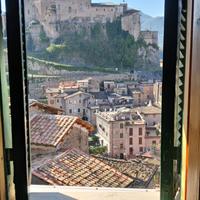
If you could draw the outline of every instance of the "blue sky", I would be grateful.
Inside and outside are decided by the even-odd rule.
[[[127,2],[129,6],[129,7],[141,10],[143,12],[146,14],[156,17],[157,16],[163,16],[164,14],[164,0],[125,0],[125,2]],[[122,0],[92,0],[92,2],[106,2],[121,3],[124,1]],[[3,3],[4,4],[3,0],[1,0]],[[4,5],[3,6],[4,8]]]
[[[126,3],[128,3],[129,7],[141,10],[143,12],[146,14],[150,15],[154,17],[159,16],[164,16],[164,0],[125,0]],[[124,1],[122,0],[93,0],[91,1],[95,3],[98,2],[106,2],[121,3]]]

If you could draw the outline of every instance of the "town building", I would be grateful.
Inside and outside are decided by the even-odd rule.
[[[157,105],[161,107],[162,101],[162,82],[160,81],[156,81],[154,84],[153,90],[154,98],[154,103]]]
[[[137,154],[144,152],[145,148],[145,122],[139,113],[134,112],[130,109],[122,108],[115,111],[99,112],[96,114],[97,118],[97,131],[98,131],[97,135],[99,136],[101,145],[107,147],[107,151],[108,155],[112,157],[125,158],[130,158]]]
[[[48,105],[53,106],[57,107],[56,106],[55,98],[53,98],[61,92],[59,88],[47,88],[45,92],[47,98],[48,104]]]
[[[48,105],[35,100],[29,100],[29,116],[31,117],[35,114],[51,114],[60,115],[64,114],[65,111],[56,107],[50,106]]]
[[[145,104],[146,100],[144,97],[143,93],[140,89],[136,88],[137,89],[132,89],[130,92],[131,95],[134,100],[134,106],[141,106]]]
[[[147,101],[146,102],[152,101],[154,100],[153,89],[154,85],[153,82],[142,82],[144,83],[139,83],[137,87],[141,90],[144,96],[143,99]]]
[[[160,151],[161,139],[161,135],[159,131],[160,130],[155,127],[148,127],[146,128],[145,143],[145,151]]]
[[[128,89],[127,84],[123,83],[116,83],[116,87],[114,88],[114,92],[121,95],[127,95],[128,93]]]
[[[109,107],[112,109],[117,109],[122,107],[126,107],[131,108],[134,106],[134,99],[130,96],[123,96],[116,93],[110,93],[112,94],[108,94],[108,100],[111,106]]]
[[[93,105],[95,103],[95,99],[93,95],[89,93],[81,92],[83,91],[79,91],[77,92],[67,96],[64,98],[65,102],[65,111],[67,115],[71,115],[80,117],[81,118],[86,118],[87,121],[88,119],[88,109],[87,109],[89,105]]]
[[[50,153],[54,153],[61,150],[65,150],[71,148],[76,148],[81,150],[84,152],[88,152],[88,134],[93,131],[93,126],[87,122],[84,121],[77,117],[61,115],[40,114],[36,114],[31,117],[30,121],[31,137],[31,141],[32,155],[45,154]]]
[[[113,81],[106,81],[102,82],[104,83],[104,91],[109,92],[114,92],[115,84],[115,82]]]
[[[150,105],[145,106],[137,107],[133,109],[135,112],[139,112],[142,116],[145,121],[147,127],[150,127],[161,124],[161,109],[158,107],[154,106],[150,104]]]
[[[146,106],[145,106],[134,108],[133,110],[140,113],[145,121],[146,128],[145,131],[145,147],[146,151],[154,150],[156,149],[160,149],[161,133],[161,109],[158,107],[150,105]]]
[[[84,92],[93,93],[100,92],[100,82],[96,79],[90,78],[89,78],[82,80],[78,80],[77,83],[77,85],[79,89],[80,90]]]

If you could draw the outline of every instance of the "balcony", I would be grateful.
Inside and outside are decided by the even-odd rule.
[[[98,188],[80,187],[58,186],[53,186],[35,185],[31,185],[30,188],[30,200],[159,200],[160,198],[160,190],[144,189],[132,189],[110,188]]]

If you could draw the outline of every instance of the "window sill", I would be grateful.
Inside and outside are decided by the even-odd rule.
[[[159,200],[160,198],[160,192],[159,190],[149,189],[137,189],[105,188],[97,188],[81,187],[59,186],[53,186],[35,185],[31,185],[30,188],[30,200],[62,200],[116,200]]]

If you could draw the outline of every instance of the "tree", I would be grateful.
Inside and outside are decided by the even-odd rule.
[[[105,146],[101,147],[103,146],[98,146],[100,147],[90,147],[89,149],[89,153],[92,154],[96,155],[99,154],[101,155],[106,153],[107,151],[107,147]]]

